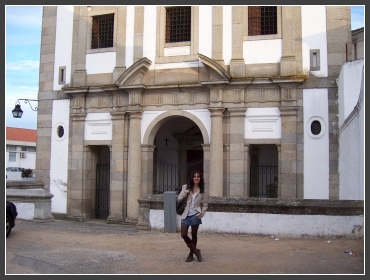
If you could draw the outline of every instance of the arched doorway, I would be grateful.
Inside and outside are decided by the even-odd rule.
[[[178,116],[169,118],[162,125],[158,130],[154,139],[153,174],[153,193],[158,194],[168,191],[179,191],[182,185],[186,183],[189,175],[194,170],[200,170],[203,174],[203,161],[204,157],[202,144],[204,144],[202,133],[198,126],[191,120],[185,117]]]
[[[144,131],[142,138],[142,189],[142,193],[152,194],[156,192],[152,189],[155,185],[154,180],[154,173],[155,169],[154,164],[154,157],[164,156],[166,162],[170,160],[176,164],[180,164],[185,157],[179,156],[178,145],[176,149],[170,153],[171,144],[180,143],[176,133],[182,134],[192,132],[191,128],[196,127],[198,131],[192,133],[202,139],[196,146],[196,150],[202,151],[203,155],[203,173],[205,182],[208,182],[209,176],[209,148],[210,126],[210,112],[204,108],[199,110],[172,110],[163,112],[159,112],[148,111],[150,121],[145,124],[142,128]],[[186,183],[186,179],[181,179],[181,183],[177,183],[176,186]],[[158,133],[161,128],[166,132],[166,134]],[[193,149],[185,149],[186,152]],[[151,117],[156,113],[156,117]]]

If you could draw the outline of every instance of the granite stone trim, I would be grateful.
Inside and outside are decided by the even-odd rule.
[[[364,200],[330,200],[308,199],[267,198],[233,197],[209,197],[208,206],[208,212],[251,213],[278,214],[293,215],[321,215],[344,216],[353,216],[364,215]],[[148,211],[151,209],[160,210],[164,210],[163,199],[163,195],[156,194],[156,195],[147,194],[138,199],[140,209],[143,210],[143,206]],[[143,214],[141,210],[139,214]],[[150,205],[148,209],[148,204]]]

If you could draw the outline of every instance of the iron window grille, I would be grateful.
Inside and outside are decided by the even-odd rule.
[[[191,35],[191,7],[172,7],[170,8],[166,8],[166,21],[165,38],[165,42],[168,43],[179,42],[183,42],[190,41]]]
[[[277,6],[248,6],[248,36],[265,35],[277,34]]]
[[[114,14],[108,14],[104,15],[96,16],[93,17],[92,26],[92,36],[91,47],[92,49],[113,47],[114,22]]]

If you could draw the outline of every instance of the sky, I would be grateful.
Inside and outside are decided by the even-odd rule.
[[[6,49],[5,53],[6,59],[5,67],[6,77],[5,110],[5,114],[6,126],[12,127],[32,129],[37,129],[37,112],[32,110],[31,105],[34,110],[38,105],[38,101],[31,101],[26,105],[23,100],[19,101],[23,112],[22,118],[13,118],[12,112],[18,99],[33,99],[37,100],[38,96],[39,72],[40,50],[42,22],[42,6],[9,6],[5,6],[6,28]],[[351,29],[353,30],[364,27],[364,5],[358,6],[351,6]]]

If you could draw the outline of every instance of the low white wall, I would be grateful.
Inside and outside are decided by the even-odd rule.
[[[16,205],[18,214],[16,219],[27,220],[33,220],[35,210],[35,206],[33,202],[26,203],[16,202],[12,202]]]
[[[23,172],[6,172],[6,180],[11,181],[20,181],[22,179],[21,174]]]
[[[363,237],[364,217],[362,216],[304,215],[261,214],[259,213],[236,213],[214,212],[207,212],[202,219],[202,224],[199,228],[199,232],[231,233],[236,234],[245,234],[272,235],[282,237],[295,237],[310,236],[314,237],[321,236],[333,236],[353,238]],[[160,230],[164,230],[164,210],[155,210],[151,209],[149,215],[150,225],[152,229]],[[180,229],[180,216],[176,214],[176,220],[177,228]]]

